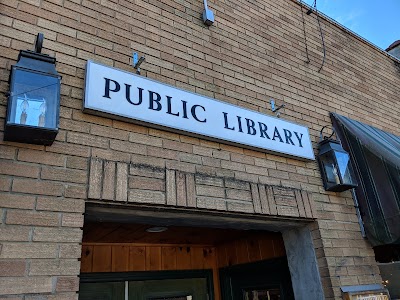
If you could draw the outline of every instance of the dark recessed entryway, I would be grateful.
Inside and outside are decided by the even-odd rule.
[[[82,249],[80,299],[100,299],[236,299],[293,299],[293,295],[284,245],[281,233],[263,230],[244,230],[225,228],[209,228],[204,226],[207,222],[206,218],[201,227],[168,225],[159,232],[147,232],[163,225],[158,221],[149,219],[149,223],[135,223],[101,222],[92,219],[85,222]]]

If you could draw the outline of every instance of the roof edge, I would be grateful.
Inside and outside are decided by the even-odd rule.
[[[374,44],[343,25],[318,10],[318,15],[327,21],[339,28],[345,31],[362,42],[373,48],[388,57],[399,62],[400,62],[400,58],[398,58],[387,52],[383,49]],[[290,0],[293,2],[297,4],[313,11],[315,11],[313,7],[304,2],[300,0]]]

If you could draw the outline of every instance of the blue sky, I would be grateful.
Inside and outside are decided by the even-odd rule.
[[[393,42],[400,39],[400,0],[317,0],[317,7],[320,11],[377,46],[385,50]],[[315,0],[304,0],[302,1],[312,6]]]

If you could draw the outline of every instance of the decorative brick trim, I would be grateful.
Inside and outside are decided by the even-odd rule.
[[[222,177],[205,174],[185,172],[166,168],[156,168],[152,166],[141,164],[131,164],[102,160],[95,158],[90,162],[89,191],[89,199],[116,201],[124,201],[172,206],[197,208],[213,210],[232,211],[247,213],[291,217],[296,217],[312,219],[316,218],[316,210],[309,192],[297,189],[251,182],[228,177]]]
[[[91,199],[101,199],[101,190],[103,174],[103,160],[96,159],[92,159],[90,163],[89,183],[88,198]]]
[[[127,201],[128,197],[128,164],[126,163],[109,161],[93,158],[90,162],[89,184],[88,191],[88,199],[97,199],[117,201]]]
[[[115,192],[116,197],[115,201],[127,201],[128,189],[128,164],[118,162],[117,165],[117,170],[116,175],[117,173],[116,188],[116,194]]]

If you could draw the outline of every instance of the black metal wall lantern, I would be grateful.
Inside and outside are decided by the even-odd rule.
[[[325,190],[329,191],[340,192],[357,187],[357,185],[354,174],[349,155],[342,147],[339,141],[332,139],[332,137],[335,131],[328,137],[323,137],[322,130],[328,126],[324,126],[321,130],[320,134],[319,151],[317,157]]]
[[[35,44],[35,51],[25,50],[21,50],[19,54],[17,63],[12,66],[10,77],[10,89],[8,101],[7,114],[5,123],[4,140],[26,143],[46,145],[51,145],[54,141],[58,132],[60,101],[60,93],[61,77],[57,72],[55,66],[56,58],[41,53],[44,35],[40,33],[37,36]]]

